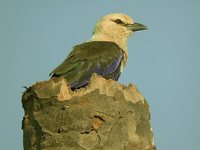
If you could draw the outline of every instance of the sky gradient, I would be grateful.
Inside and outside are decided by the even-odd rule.
[[[24,90],[21,86],[30,86],[37,81],[50,79],[48,75],[57,65],[63,61],[70,51],[73,46],[88,40],[91,36],[92,30],[98,19],[106,14],[119,12],[128,14],[133,17],[136,22],[142,23],[148,26],[149,30],[147,31],[136,32],[129,40],[128,48],[129,54],[127,66],[121,76],[119,81],[124,84],[134,83],[146,98],[151,108],[151,122],[154,132],[155,140],[158,150],[196,150],[199,146],[200,124],[200,66],[200,29],[200,1],[196,0],[170,0],[166,1],[162,0],[127,0],[121,1],[113,0],[109,1],[79,0],[75,0],[71,1],[63,0],[56,1],[52,0],[36,0],[32,1],[20,0],[16,1],[12,0],[0,0],[0,66],[1,70],[0,87],[1,94],[0,115],[1,120],[0,127],[0,144],[2,150],[20,150],[23,148],[22,139],[21,121],[23,116],[23,110],[21,104],[21,95]]]

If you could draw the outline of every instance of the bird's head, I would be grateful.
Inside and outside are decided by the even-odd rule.
[[[134,22],[132,18],[125,14],[119,13],[115,13],[117,14],[110,14],[103,17],[98,21],[93,31],[93,35],[91,39],[93,41],[111,41],[116,43],[117,44],[127,53],[127,41],[131,34],[136,31],[142,30],[146,30],[147,28],[146,26],[138,23]]]

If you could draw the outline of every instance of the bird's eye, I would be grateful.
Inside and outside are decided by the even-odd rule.
[[[123,21],[119,19],[117,19],[114,21],[118,24],[123,24]]]

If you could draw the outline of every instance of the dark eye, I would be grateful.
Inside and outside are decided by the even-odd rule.
[[[118,24],[123,24],[123,21],[119,19],[117,19],[114,21]]]

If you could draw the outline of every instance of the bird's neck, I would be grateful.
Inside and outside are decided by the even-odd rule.
[[[116,36],[106,36],[108,35],[97,33],[99,34],[93,34],[93,35],[89,41],[108,41],[116,43],[126,54],[127,52],[127,38]]]
[[[89,41],[107,41],[116,43],[123,51],[124,53],[122,65],[125,66],[125,65],[127,61],[128,54],[127,47],[127,41],[128,39],[123,37],[117,36],[113,36],[111,37],[104,34],[96,33],[97,34],[93,34],[93,35]]]

